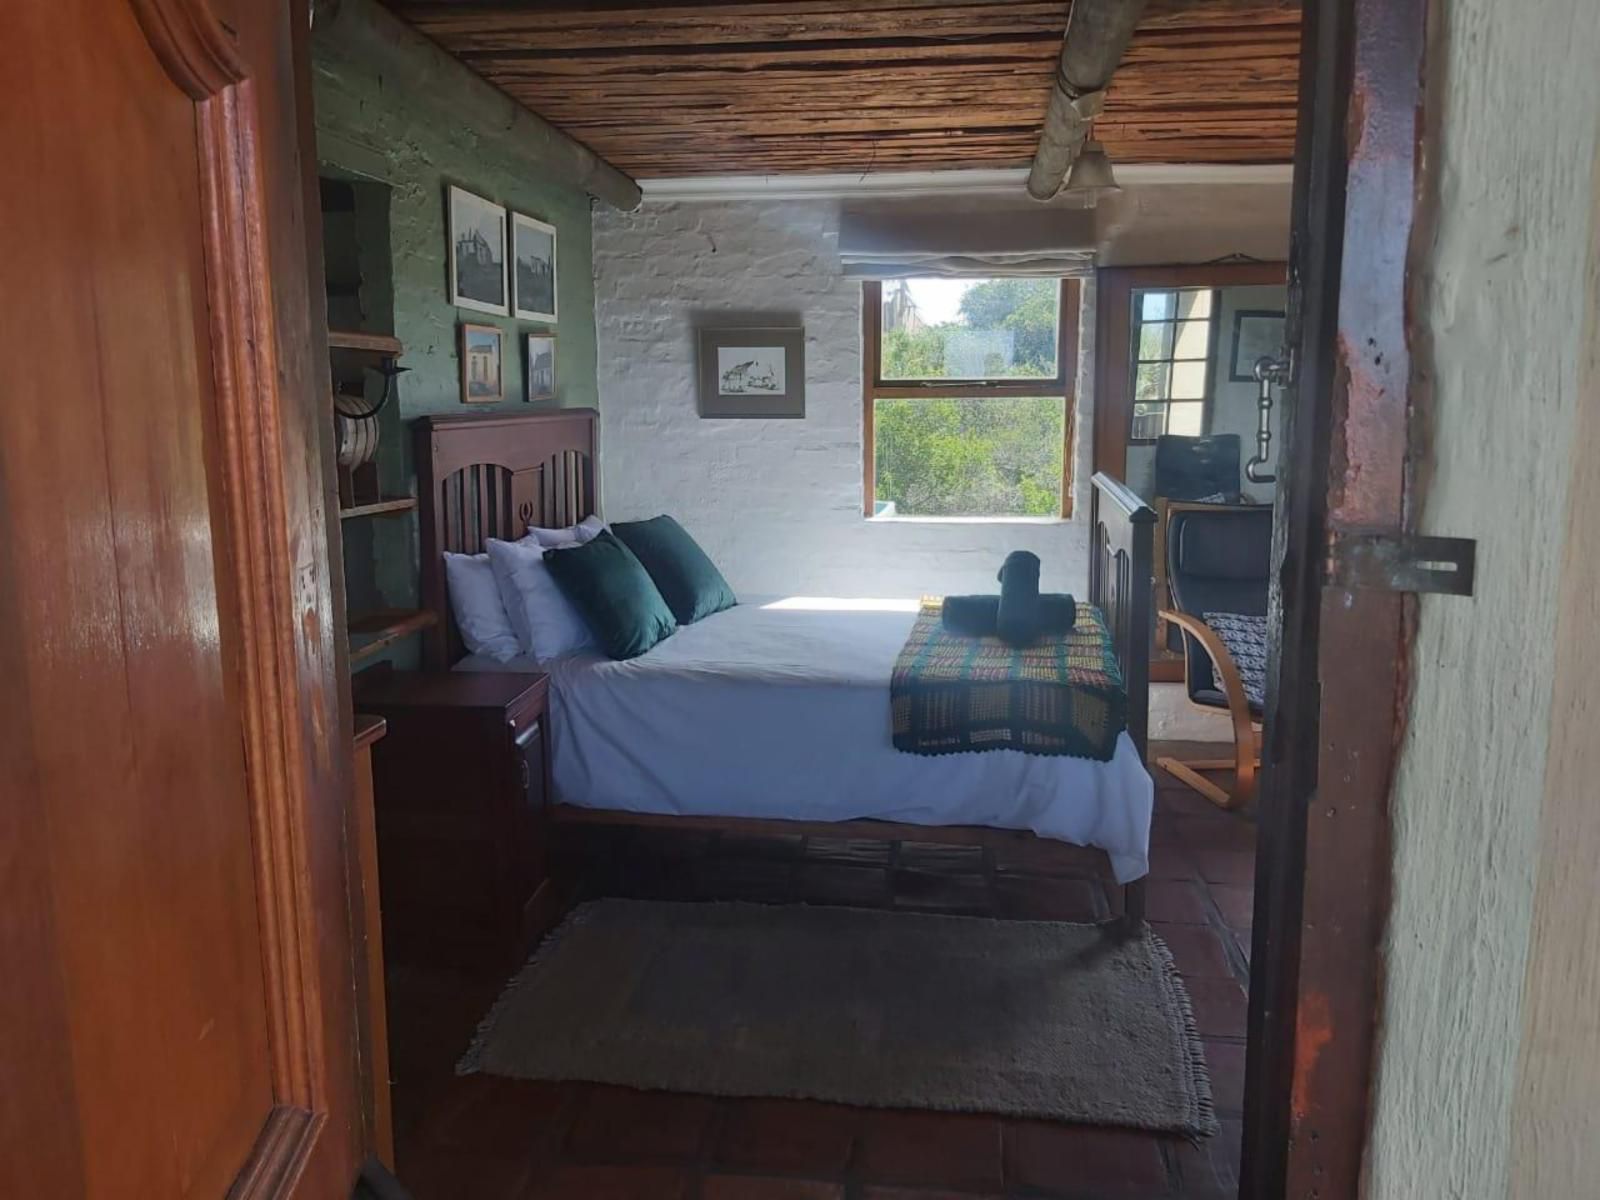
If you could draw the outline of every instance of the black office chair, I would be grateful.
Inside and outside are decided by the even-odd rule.
[[[1239,435],[1231,434],[1198,437],[1166,434],[1156,438],[1153,490],[1156,497],[1174,501],[1198,501],[1221,497],[1224,502],[1233,503],[1240,494],[1241,445]]]
[[[1254,797],[1259,760],[1259,724],[1265,708],[1257,685],[1249,688],[1220,631],[1206,623],[1205,613],[1266,617],[1272,532],[1271,505],[1175,511],[1168,528],[1167,547],[1168,580],[1174,608],[1162,610],[1160,616],[1183,633],[1186,687],[1189,700],[1202,708],[1227,710],[1232,720],[1234,735],[1233,759],[1184,760],[1173,757],[1157,758],[1157,765],[1223,808],[1238,808]],[[1245,628],[1254,622],[1227,622],[1225,632],[1241,649],[1254,640]],[[1233,770],[1236,779],[1230,792],[1199,773],[1207,770]],[[1252,679],[1260,658],[1251,644]]]

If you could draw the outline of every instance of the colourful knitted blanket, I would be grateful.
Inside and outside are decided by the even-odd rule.
[[[1117,738],[1126,726],[1127,697],[1105,619],[1095,606],[1078,604],[1076,625],[1064,634],[1046,635],[1029,647],[1012,647],[992,636],[971,637],[948,633],[940,619],[940,601],[926,598],[893,671],[891,689],[893,744],[902,751],[930,755],[997,749],[1014,749],[1041,755],[1068,755],[1107,761],[1113,757]]]

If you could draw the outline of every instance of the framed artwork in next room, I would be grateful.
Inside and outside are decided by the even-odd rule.
[[[514,211],[512,218],[514,300],[516,318],[553,323],[557,320],[557,270],[556,255],[557,231],[554,226]]]
[[[554,334],[528,333],[526,339],[525,400],[529,403],[553,402],[556,398],[555,354],[556,338]]]
[[[459,353],[461,377],[461,402],[466,403],[495,403],[503,400],[502,330],[494,326],[464,323],[460,327]]]
[[[1234,315],[1229,375],[1229,382],[1246,382],[1254,380],[1254,365],[1260,357],[1276,357],[1281,353],[1285,319],[1285,312],[1269,310],[1239,310]]]
[[[509,314],[507,289],[506,210],[501,206],[452,185],[448,190],[450,303],[454,306],[504,316]]]
[[[702,328],[699,332],[699,415],[703,418],[803,418],[805,414],[805,335],[802,326],[750,328]]]

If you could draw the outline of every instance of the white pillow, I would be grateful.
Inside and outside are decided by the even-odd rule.
[[[544,553],[560,553],[560,549],[544,550],[527,539],[513,543],[488,538],[487,552],[503,605],[523,650],[542,663],[581,650],[595,648],[597,644],[585,620],[560,590],[543,560]]]
[[[472,555],[446,552],[444,556],[448,592],[457,627],[469,652],[484,655],[502,663],[508,662],[523,651],[504,605],[487,553]]]
[[[528,527],[528,534],[543,548],[565,547],[584,544],[591,540],[605,529],[605,525],[597,515],[591,515],[576,525],[560,528]]]

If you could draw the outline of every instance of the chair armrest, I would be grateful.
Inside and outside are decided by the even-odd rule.
[[[1222,686],[1234,728],[1236,742],[1241,746],[1252,745],[1254,738],[1254,720],[1238,668],[1227,648],[1215,631],[1203,621],[1189,614],[1169,609],[1160,609],[1159,616],[1180,628],[1186,638],[1192,637],[1206,653]],[[1185,656],[1186,685],[1189,660]]]

